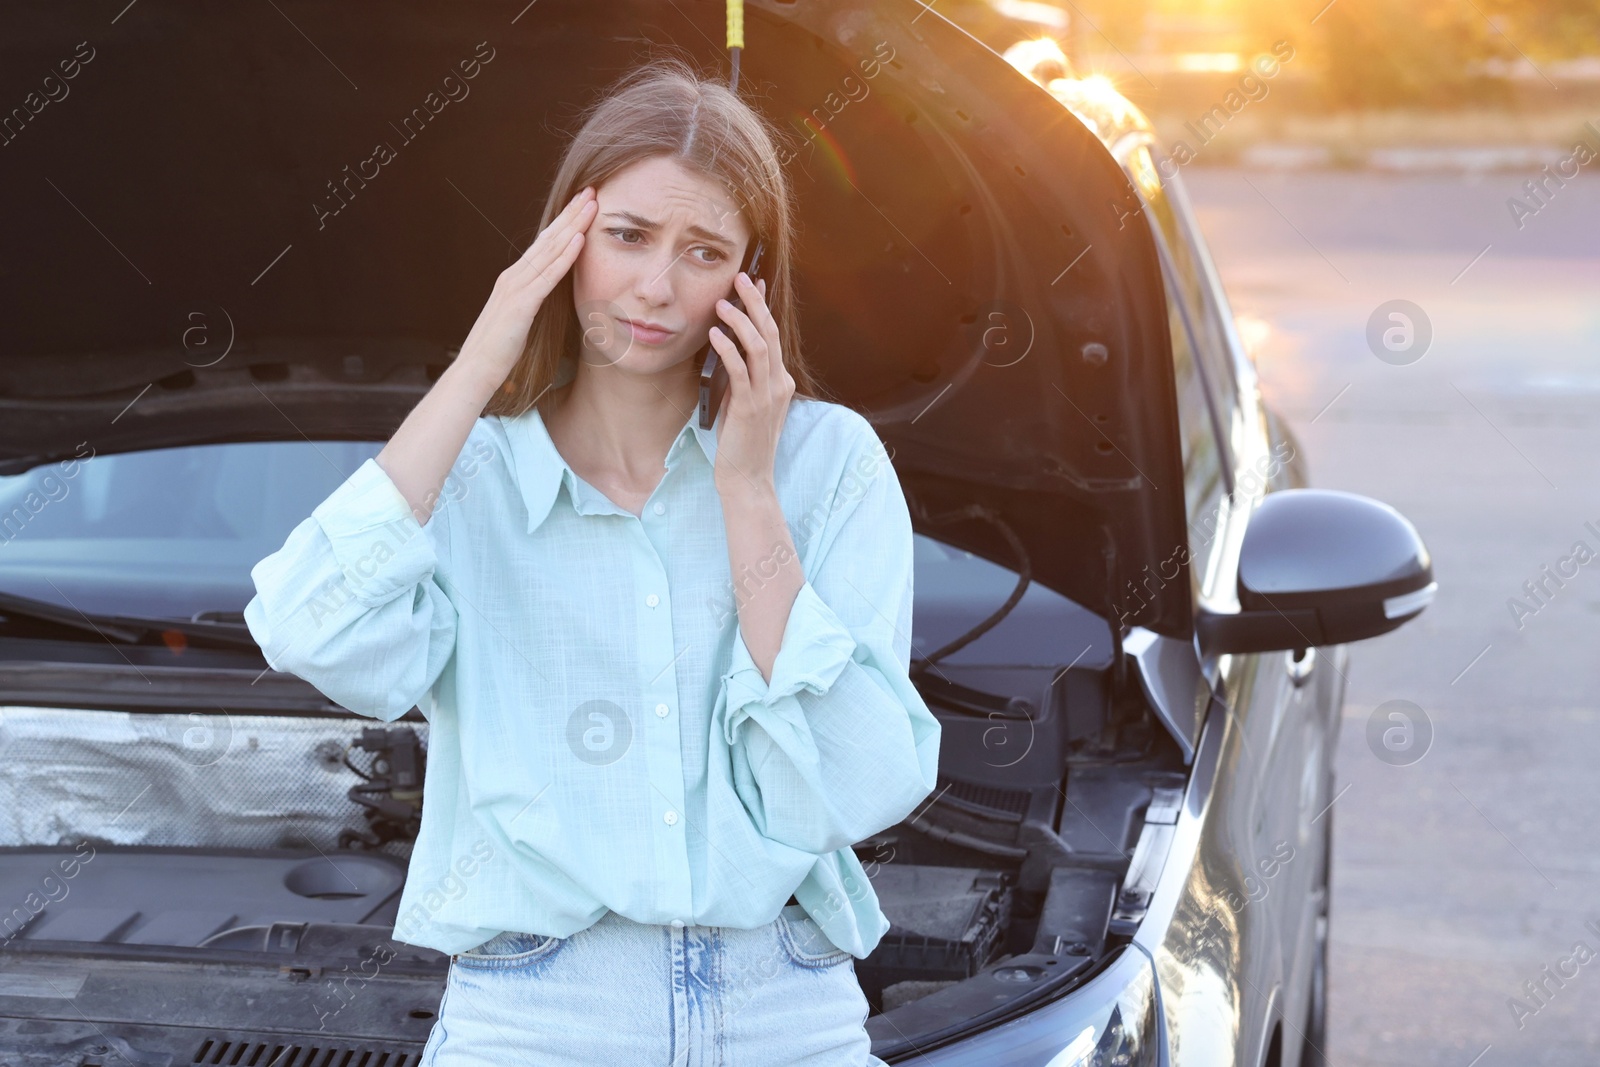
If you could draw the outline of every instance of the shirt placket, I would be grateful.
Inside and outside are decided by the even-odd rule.
[[[660,908],[675,924],[694,922],[688,853],[679,703],[671,594],[665,565],[657,548],[669,516],[664,489],[670,469],[637,517],[630,516],[630,533],[640,548],[632,554],[637,626],[638,678],[649,782],[649,822],[654,843],[655,869],[665,875],[660,882]]]

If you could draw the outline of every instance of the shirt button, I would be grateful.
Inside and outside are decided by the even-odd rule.
[[[656,515],[662,515],[665,511],[665,504],[658,502],[653,505],[653,510]]]
[[[678,815],[674,810],[669,810],[664,813],[663,818],[664,822],[669,826],[676,825],[678,819]]]
[[[653,593],[648,595],[645,599],[647,605],[653,608],[659,604],[659,596]]]
[[[655,708],[655,712],[658,717],[663,718],[669,714],[669,706],[665,703],[658,703]]]

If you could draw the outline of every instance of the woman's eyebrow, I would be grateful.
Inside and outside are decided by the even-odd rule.
[[[614,217],[622,219],[643,230],[652,231],[659,228],[659,223],[627,211],[605,212],[606,217]],[[734,245],[731,240],[720,234],[706,229],[696,224],[692,224],[686,228],[690,235],[730,248]]]

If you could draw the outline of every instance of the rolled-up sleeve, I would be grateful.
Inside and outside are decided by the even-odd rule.
[[[350,711],[388,721],[396,720],[418,703],[440,675],[454,650],[458,618],[453,602],[438,577],[440,559],[449,556],[449,506],[438,506],[425,525],[417,520],[403,494],[373,458],[369,458],[289,534],[283,547],[255,564],[250,571],[257,592],[243,610],[247,626],[273,670],[295,674]]]
[[[729,671],[723,675],[718,708],[731,756],[735,789],[763,836],[820,856],[846,847],[902,820],[935,789],[941,727],[909,679],[913,585],[913,541],[910,517],[900,484],[879,440],[863,418],[861,438],[831,495],[822,529],[798,547],[806,577],[793,603],[769,679],[764,679],[736,626]]]

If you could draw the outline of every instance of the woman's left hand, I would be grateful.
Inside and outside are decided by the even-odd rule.
[[[714,480],[720,496],[766,495],[775,492],[774,464],[777,445],[796,383],[784,365],[778,326],[765,302],[766,280],[755,286],[742,270],[735,278],[735,290],[746,310],[741,312],[726,300],[719,300],[715,309],[725,325],[711,327],[710,339],[728,372],[729,382],[717,429]],[[729,330],[738,341],[738,349],[728,337]]]

